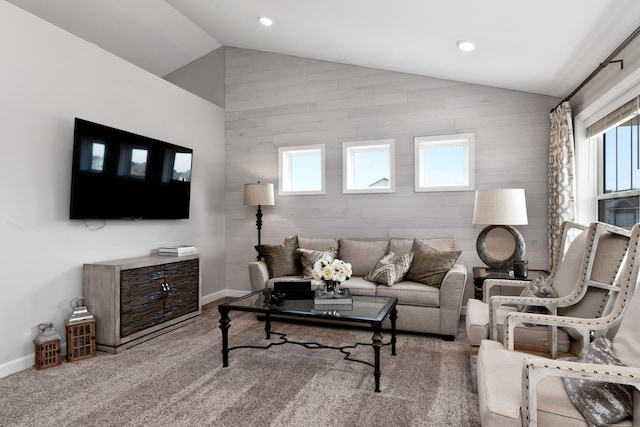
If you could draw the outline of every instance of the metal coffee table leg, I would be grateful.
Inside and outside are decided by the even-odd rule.
[[[374,352],[374,368],[375,388],[374,392],[380,392],[380,377],[381,373],[380,366],[380,349],[382,345],[382,337],[381,330],[380,326],[373,326],[372,344]]]

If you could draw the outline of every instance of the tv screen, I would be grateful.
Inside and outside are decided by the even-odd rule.
[[[193,150],[187,148],[77,118],[75,122],[72,172],[70,214],[70,219],[184,219],[189,217],[191,170]]]

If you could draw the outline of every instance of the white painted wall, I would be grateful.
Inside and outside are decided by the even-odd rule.
[[[224,190],[224,110],[114,56],[6,2],[0,2],[0,141],[2,165],[0,169],[0,259],[2,263],[0,304],[0,376],[33,365],[33,342],[39,323],[54,322],[56,330],[64,336],[64,320],[70,313],[69,300],[82,294],[82,263],[146,255],[160,245],[177,242],[193,243],[201,250],[202,294],[206,297],[224,289]],[[81,221],[68,220],[73,128],[75,116],[192,148],[194,152],[191,219],[179,221],[107,221],[103,229],[91,231]],[[88,226],[95,227],[102,224],[92,221]]]
[[[467,268],[482,264],[476,254],[475,241],[483,226],[471,225],[475,192],[414,193],[414,137],[469,132],[475,133],[476,155],[476,189],[520,187],[526,190],[530,225],[517,227],[525,238],[530,268],[548,268],[547,244],[549,111],[559,100],[551,97],[297,57],[226,47],[226,222],[226,289],[250,290],[246,264],[255,258],[253,247],[256,243],[255,207],[243,207],[243,184],[257,181],[277,183],[277,147],[287,145],[326,144],[327,192],[321,196],[276,196],[276,206],[264,207],[263,243],[281,243],[285,235],[297,234],[309,237],[417,237],[454,236]],[[396,192],[392,194],[342,195],[341,190],[341,142],[393,138],[396,144]],[[467,286],[467,296],[471,295],[473,287]]]

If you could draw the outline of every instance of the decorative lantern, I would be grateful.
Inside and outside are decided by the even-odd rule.
[[[89,312],[84,304],[84,297],[71,299],[70,305],[73,310],[72,314],[65,320],[67,343],[67,361],[71,362],[90,358],[96,356],[95,345],[95,327],[96,321],[94,316]]]
[[[54,329],[53,323],[40,323],[37,328],[41,331],[33,341],[35,345],[35,363],[34,367],[38,370],[49,368],[60,364],[60,353],[61,337]]]

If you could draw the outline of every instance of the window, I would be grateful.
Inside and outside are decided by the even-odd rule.
[[[324,145],[308,145],[310,146],[282,147],[278,148],[279,162],[279,195],[298,195],[325,194],[325,179],[324,175],[325,159],[325,150]]]
[[[415,138],[415,192],[440,191],[465,191],[474,189],[474,133],[458,134]]]
[[[394,168],[395,158],[394,140],[381,140],[361,142],[343,142],[343,194],[360,193],[387,193],[395,191],[395,172]]]
[[[121,149],[121,155],[118,167],[118,175],[123,176],[140,179],[144,179],[146,175],[148,153],[148,149],[139,148],[123,145]]]
[[[598,209],[598,220],[623,227],[630,227],[640,221],[639,209],[640,193],[640,164],[639,147],[640,121],[639,117],[635,116],[595,136],[598,147],[599,159],[599,178],[598,191],[596,196]],[[630,114],[635,114],[635,110]],[[589,128],[592,133],[593,128]]]
[[[101,141],[88,140],[86,139],[82,141],[81,150],[80,169],[84,171],[103,172],[105,153],[105,143]]]

